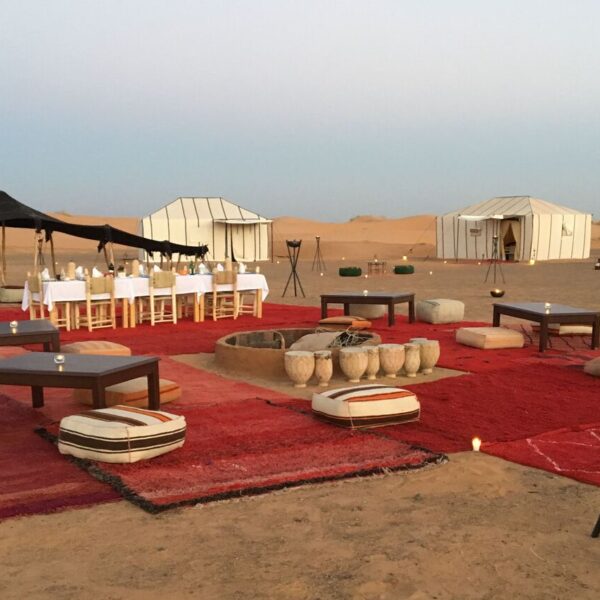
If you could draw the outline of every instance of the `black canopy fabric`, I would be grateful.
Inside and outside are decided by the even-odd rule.
[[[45,230],[46,240],[51,237],[53,232],[58,232],[86,239],[97,241],[99,251],[108,243],[113,243],[125,246],[139,248],[149,252],[156,252],[169,258],[175,253],[187,256],[192,256],[204,258],[208,251],[208,245],[190,246],[172,243],[167,240],[163,241],[154,240],[137,235],[106,225],[83,225],[68,223],[36,210],[20,202],[4,192],[0,190],[0,223],[10,227],[35,229],[37,231]]]

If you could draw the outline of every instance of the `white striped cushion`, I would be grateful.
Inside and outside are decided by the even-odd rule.
[[[182,446],[185,440],[186,424],[184,417],[161,411],[154,411],[127,406],[118,405],[111,408],[91,410],[80,414],[64,417],[60,424],[58,448],[61,453],[75,456],[79,458],[115,463],[132,463],[164,454]]]
[[[416,395],[411,391],[396,387],[377,384],[367,384],[358,386],[333,389],[312,394],[312,411],[318,417],[345,426],[356,428],[374,427],[407,422],[418,420],[420,415],[420,405]]]

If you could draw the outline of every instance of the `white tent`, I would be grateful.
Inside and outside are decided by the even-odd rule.
[[[142,219],[139,227],[141,235],[153,239],[189,245],[208,245],[209,251],[207,256],[208,260],[221,261],[230,258],[239,261],[264,261],[269,259],[271,253],[272,221],[220,197],[181,197]],[[155,261],[160,257],[154,256]]]
[[[592,215],[528,196],[509,196],[495,198],[437,217],[437,257],[444,259],[478,259],[523,260],[582,259],[590,257],[591,226]],[[493,257],[495,236],[497,240],[497,257]]]

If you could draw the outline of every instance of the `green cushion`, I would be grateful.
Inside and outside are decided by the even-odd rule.
[[[397,274],[413,274],[415,270],[413,265],[396,265],[394,268],[394,273]]]
[[[350,266],[352,267],[343,267],[339,268],[339,275],[345,277],[352,277],[361,276],[363,270],[359,267]]]

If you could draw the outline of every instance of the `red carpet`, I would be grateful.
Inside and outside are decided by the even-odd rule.
[[[46,419],[39,412],[5,396],[0,394],[0,470],[2,484],[0,488],[0,519],[13,516],[50,512],[70,507],[83,506],[119,499],[119,495],[112,489],[92,479],[58,454],[54,448],[33,433],[34,428]]]
[[[262,398],[252,397],[244,400],[203,406],[179,406],[172,411],[185,415],[188,427],[185,445],[181,449],[146,462],[129,465],[115,465],[85,461],[77,461],[95,477],[110,484],[126,498],[152,513],[179,506],[262,493],[286,487],[396,470],[419,468],[428,463],[445,461],[445,456],[366,432],[354,432],[317,421],[310,416],[274,404]]]
[[[600,422],[593,425],[564,428],[535,436],[509,442],[487,444],[482,447],[482,451],[509,461],[550,471],[584,482],[600,486]]]
[[[552,349],[540,355],[534,338],[521,350],[482,351],[454,343],[455,325],[408,324],[401,316],[393,328],[380,319],[374,327],[386,342],[406,342],[410,337],[424,336],[440,340],[442,349],[441,366],[471,371],[468,375],[412,386],[422,404],[421,422],[379,429],[374,432],[353,433],[314,421],[307,411],[309,403],[260,388],[199,371],[163,356],[160,375],[177,381],[184,387],[182,401],[165,408],[186,415],[191,429],[185,449],[141,465],[99,468],[96,472],[137,501],[149,509],[249,493],[258,493],[285,485],[370,472],[384,467],[403,468],[427,460],[433,454],[411,449],[409,445],[430,448],[437,453],[467,450],[474,435],[483,438],[485,452],[596,484],[597,450],[589,451],[589,437],[597,433],[579,428],[583,423],[597,423],[599,381],[582,373],[582,362],[600,353],[589,349],[589,337],[552,338]],[[29,409],[29,389],[6,386],[1,390],[22,404],[6,399],[0,426],[0,458],[9,482],[0,496],[0,516],[34,513],[112,499],[115,492],[84,475],[31,432],[34,427],[80,410],[67,390],[47,390],[47,405],[41,412]],[[261,322],[250,317],[197,324],[185,320],[174,329],[169,325],[124,329],[60,333],[64,342],[85,339],[110,339],[127,344],[137,353],[188,353],[213,351],[216,339],[233,331],[276,327],[313,326],[320,315],[318,308],[267,304]],[[24,316],[18,311],[1,311],[3,320]]]

